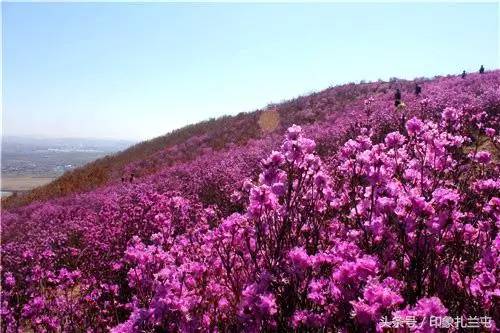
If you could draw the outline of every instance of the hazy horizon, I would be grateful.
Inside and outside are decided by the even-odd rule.
[[[27,134],[15,135],[17,134],[2,135],[2,140],[8,139],[9,140],[23,139],[42,140],[85,140],[108,141],[114,141],[112,142],[121,141],[125,142],[134,143],[138,140],[128,139],[114,138],[106,137],[95,137],[63,136],[52,136],[49,134],[39,134],[33,133],[35,134]]]
[[[217,117],[251,111],[305,94],[348,82],[386,80],[392,77],[409,79],[476,71],[482,63],[488,69],[498,69],[498,3],[412,3],[352,4],[330,3],[303,4],[297,3],[267,4],[95,3],[2,3],[3,27],[3,136],[39,136],[51,138],[83,138],[140,141],[153,138],[189,124]]]

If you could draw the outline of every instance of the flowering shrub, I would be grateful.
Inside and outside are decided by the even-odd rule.
[[[472,83],[456,78],[439,79],[426,85],[422,97],[407,96],[404,107],[394,111],[386,94],[375,94],[369,99],[355,102],[358,111],[347,109],[347,115],[305,126],[291,125],[278,145],[275,136],[199,157],[193,161],[170,166],[149,177],[141,178],[137,184],[111,185],[92,192],[2,212],[2,327],[9,332],[22,330],[71,332],[76,331],[150,332],[167,331],[315,331],[332,330],[368,332],[382,330],[381,319],[408,316],[415,318],[415,332],[438,332],[428,324],[430,316],[490,316],[492,333],[500,326],[498,307],[500,271],[499,252],[500,190],[498,156],[498,132],[500,96],[498,73],[489,73],[484,78],[471,76]]]

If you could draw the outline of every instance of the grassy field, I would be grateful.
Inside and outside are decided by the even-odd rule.
[[[14,192],[21,192],[28,191],[36,187],[44,185],[50,182],[56,178],[54,177],[30,176],[19,176],[1,175],[1,186],[2,196],[8,195]]]

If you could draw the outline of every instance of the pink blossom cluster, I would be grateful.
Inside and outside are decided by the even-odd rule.
[[[310,124],[289,126],[281,140],[275,135],[171,165],[133,184],[115,184],[90,192],[2,212],[2,281],[1,318],[4,331],[69,332],[82,331],[145,332],[322,331],[369,332],[382,331],[381,318],[415,317],[414,332],[438,332],[427,324],[430,316],[492,317],[491,332],[500,329],[500,234],[500,196],[498,138],[500,99],[500,73],[494,72],[467,78],[442,78],[423,84],[424,92],[418,98],[402,91],[406,106],[395,111],[388,91],[375,93],[346,107],[346,115],[324,115],[328,99],[309,104],[302,98],[304,110],[316,110],[320,119]],[[349,85],[341,93],[349,95]]]

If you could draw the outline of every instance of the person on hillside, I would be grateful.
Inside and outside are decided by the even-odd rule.
[[[125,183],[125,178],[123,175],[121,178],[122,183]]]
[[[416,96],[420,95],[420,94],[422,90],[421,86],[417,83],[415,85],[415,95],[418,95]]]
[[[479,73],[482,74],[484,74],[485,70],[484,66],[482,64],[479,70]]]
[[[130,178],[130,182],[131,184],[134,180],[134,176],[135,177],[134,173],[131,173]]]
[[[399,87],[397,90],[396,88],[395,97],[395,106],[398,107],[401,103],[401,93]]]
[[[466,71],[464,70],[461,75],[461,77],[463,80],[466,76]]]

